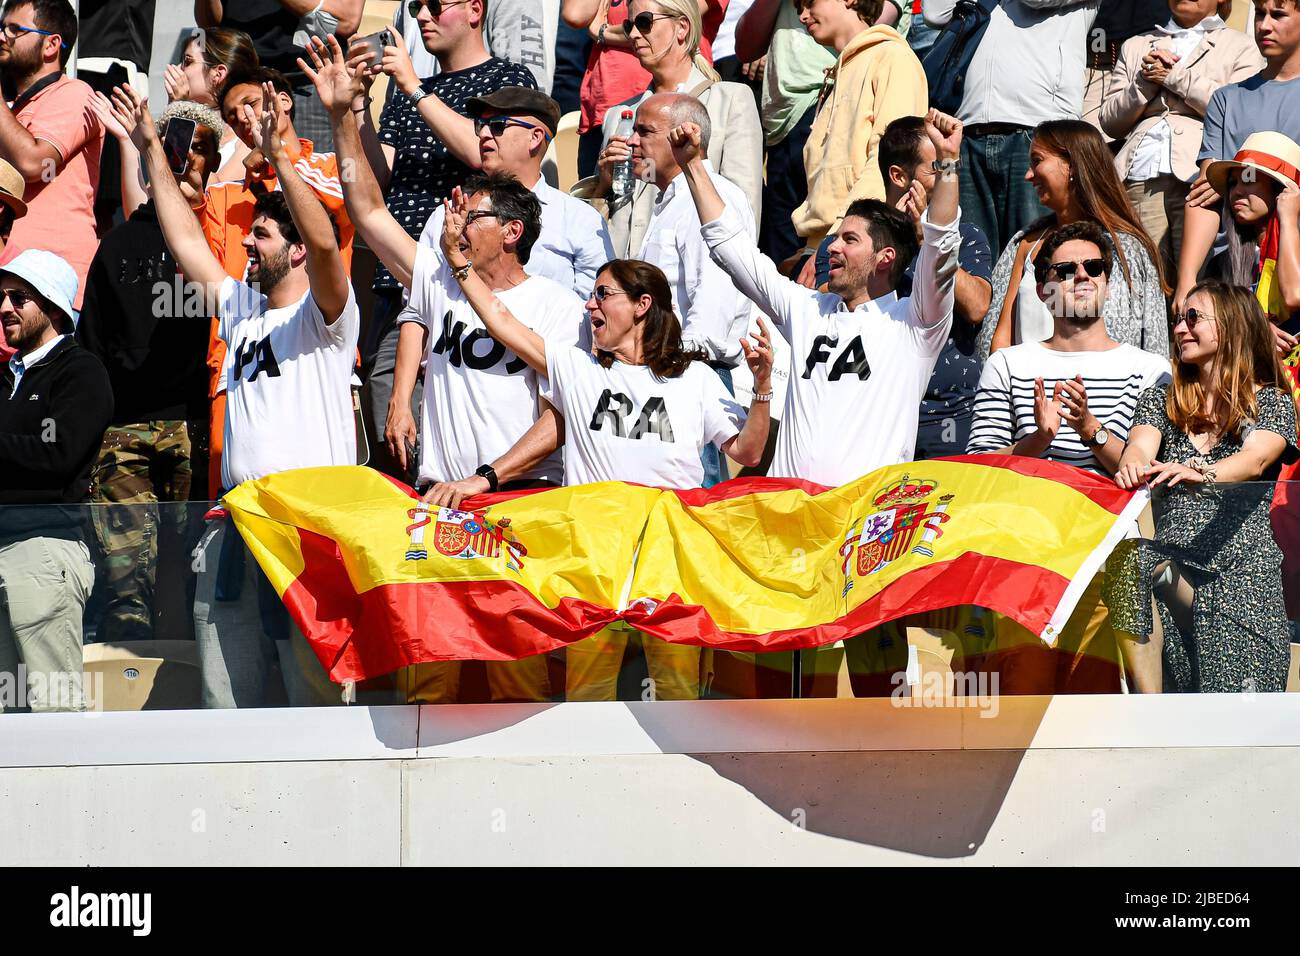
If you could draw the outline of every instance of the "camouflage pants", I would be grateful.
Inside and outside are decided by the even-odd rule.
[[[158,508],[159,502],[183,502],[188,500],[191,481],[191,442],[185,421],[156,421],[108,428],[92,473],[91,497],[93,522],[104,561],[105,606],[98,634],[99,640],[109,642],[152,639],[154,586],[160,534],[184,535],[185,508]]]

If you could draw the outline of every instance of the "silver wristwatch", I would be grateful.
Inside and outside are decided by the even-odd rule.
[[[410,94],[407,94],[408,101],[414,108],[424,98],[429,95],[428,91],[419,86],[416,91]]]

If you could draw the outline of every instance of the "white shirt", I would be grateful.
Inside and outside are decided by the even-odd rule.
[[[753,4],[754,0],[730,0],[717,33],[711,44],[712,58],[715,63],[726,58],[736,55],[735,41],[737,24],[741,18]]]
[[[221,483],[225,489],[270,474],[296,468],[356,464],[355,422],[351,399],[350,382],[360,326],[360,314],[350,282],[347,303],[335,323],[328,325],[310,292],[293,305],[267,310],[265,296],[228,276],[222,283],[218,307],[219,335],[228,347],[225,369],[227,398]]]
[[[704,363],[693,361],[679,378],[659,379],[646,367],[616,361],[606,370],[593,355],[578,348],[547,348],[548,375],[542,384],[542,395],[565,416],[565,485],[575,485],[606,481],[630,481],[661,488],[700,488],[704,475],[700,457],[704,445],[725,443],[741,431],[747,414],[723,386],[716,373]]]
[[[530,251],[530,257],[524,268],[529,275],[541,275],[571,289],[585,302],[591,293],[599,267],[616,257],[605,220],[591,205],[554,188],[540,178],[532,189],[543,207],[539,238]],[[440,244],[445,214],[441,204],[430,216],[420,236],[420,243],[434,249],[438,256],[443,256]]]
[[[1089,410],[1110,432],[1109,442],[1117,442],[1117,448],[1125,444],[1142,390],[1170,380],[1170,364],[1165,358],[1124,343],[1106,351],[1076,352],[1055,351],[1036,341],[1001,349],[989,357],[983,369],[974,406],[974,419],[967,447],[969,454],[1000,450],[1037,431],[1034,413],[1034,380],[1041,376],[1049,399],[1056,384],[1082,375]],[[1103,475],[1110,475],[1076,431],[1063,421],[1050,447],[1039,457],[1075,466]]]
[[[970,63],[958,118],[966,125],[985,123],[1010,123],[1031,127],[1050,120],[1081,116],[1089,34],[1100,7],[1100,0],[1002,0],[992,12],[989,24]],[[949,21],[956,0],[924,0],[923,11],[926,22],[941,26]]]
[[[1131,154],[1127,180],[1133,182],[1143,182],[1165,174],[1172,175],[1172,129],[1166,118],[1162,117],[1148,129]],[[1190,28],[1183,29],[1173,20],[1159,29],[1171,38],[1167,48],[1182,60],[1195,50],[1207,32],[1221,28],[1225,25],[1218,16],[1212,15]]]
[[[705,347],[711,359],[733,366],[738,365],[742,354],[739,339],[747,329],[751,306],[722,269],[711,260],[708,247],[701,234],[699,216],[683,171],[657,196],[638,257],[659,267],[665,274],[673,293],[674,308],[682,324],[684,345]],[[729,209],[738,210],[746,234],[753,241],[757,234],[752,209],[744,193],[729,180],[714,172],[706,159],[704,165],[712,182]]]
[[[61,334],[45,344],[29,352],[26,356],[16,353],[9,358],[9,364],[14,380],[11,398],[16,394],[25,371],[38,364],[62,341],[72,337],[68,334]]]
[[[774,321],[791,346],[792,366],[770,476],[803,479],[830,486],[843,485],[880,467],[910,461],[914,455],[920,404],[936,361],[951,329],[960,217],[942,228],[922,218],[923,238],[911,297],[900,299],[891,293],[848,310],[839,295],[811,291],[782,276],[770,259],[760,253],[729,205],[720,218],[703,226],[703,234],[716,261],[749,299]]]
[[[418,246],[409,307],[399,315],[398,322],[416,321],[428,330],[422,405],[419,483],[458,480],[507,453],[538,418],[538,375],[510,350],[492,338],[455,280],[443,257],[428,246]],[[584,321],[583,304],[571,290],[542,276],[531,276],[517,286],[496,293],[498,299],[524,324],[561,349],[577,343]],[[558,450],[536,468],[518,478],[560,482],[564,470]]]

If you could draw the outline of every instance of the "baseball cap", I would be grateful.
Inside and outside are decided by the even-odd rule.
[[[18,254],[14,259],[0,267],[0,275],[8,274],[23,280],[52,305],[70,319],[75,327],[80,315],[73,307],[79,283],[75,270],[63,259],[52,252],[36,249],[27,249]]]
[[[518,86],[504,86],[486,96],[469,98],[466,102],[466,110],[471,118],[479,118],[486,110],[496,114],[533,116],[541,120],[553,138],[556,134],[561,114],[559,106],[551,97],[537,90]]]

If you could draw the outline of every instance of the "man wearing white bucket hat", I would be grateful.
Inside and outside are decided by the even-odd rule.
[[[1251,134],[1232,160],[1215,161],[1207,167],[1206,178],[1224,199],[1223,204],[1228,249],[1211,263],[1210,271],[1232,284],[1251,288],[1273,327],[1279,350],[1286,355],[1298,344],[1294,334],[1300,333],[1300,321],[1292,321],[1300,305],[1300,145],[1277,131]]]
[[[16,689],[33,711],[85,709],[81,686],[83,609],[95,579],[84,537],[85,512],[80,503],[87,499],[91,468],[113,409],[113,396],[107,373],[98,359],[78,346],[72,338],[78,280],[73,267],[49,251],[28,249],[0,268],[0,320],[6,341],[17,353],[8,361],[12,379],[0,392],[0,503],[5,515],[0,531],[0,679]],[[15,680],[25,669],[27,682]]]

